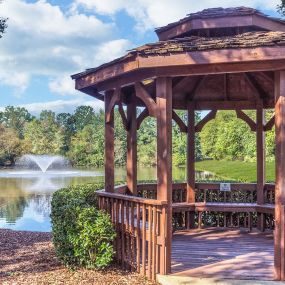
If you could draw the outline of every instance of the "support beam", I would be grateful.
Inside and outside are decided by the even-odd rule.
[[[269,121],[265,124],[264,129],[265,133],[267,131],[273,130],[272,129],[275,124],[275,115],[273,115]]]
[[[140,127],[143,121],[143,120],[149,116],[148,110],[146,107],[140,114],[137,119],[137,129],[138,131]]]
[[[156,85],[157,119],[157,199],[163,201],[167,201],[167,204],[165,220],[165,249],[162,250],[161,259],[161,274],[167,274],[171,272],[171,251],[172,229],[172,83],[170,78],[157,78]]]
[[[150,116],[156,117],[156,104],[152,97],[151,96],[147,91],[144,86],[141,82],[136,82],[135,84],[135,88],[136,96],[142,100],[148,110]]]
[[[107,114],[107,110],[110,105],[113,95],[114,97],[114,92],[112,89],[111,91],[107,91],[106,90],[104,102],[105,100],[105,188],[106,192],[114,192],[114,108],[112,108],[109,114]]]
[[[284,249],[285,241],[285,215],[284,211],[285,199],[285,134],[285,71],[280,71],[275,73],[275,98],[276,102],[275,107],[275,117],[276,139],[276,175],[275,198],[275,218],[274,247],[275,252],[274,255],[275,279],[285,281],[285,247]]]
[[[257,102],[256,111],[256,143],[257,165],[257,204],[259,205],[263,205],[265,201],[264,195],[265,177],[265,138],[264,127],[265,117],[262,100],[258,100]],[[264,214],[262,213],[258,213],[258,218],[257,223],[259,230],[263,231],[264,229]]]
[[[108,124],[111,120],[111,118],[114,108],[114,106],[119,103],[121,94],[121,90],[120,88],[116,88],[113,92],[109,102],[108,103],[107,107],[105,101],[105,107],[106,121]]]
[[[128,130],[129,127],[127,118],[125,112],[123,108],[123,107],[121,100],[118,104],[118,110],[120,114],[124,128],[126,129],[124,130]]]
[[[127,138],[127,184],[128,190],[134,195],[138,194],[137,193],[137,129],[136,106],[136,99],[133,95],[130,102],[127,106],[127,119],[128,123]]]
[[[195,202],[195,114],[194,105],[190,100],[187,104],[188,116],[188,120],[187,141],[187,203],[191,203]]]
[[[240,110],[236,110],[237,119],[238,118],[242,120],[247,123],[251,130],[255,132],[257,128],[256,124],[247,114]]]
[[[177,113],[173,110],[172,113],[172,119],[175,121],[179,128],[181,132],[186,133],[187,133],[187,127],[183,120],[181,119]]]
[[[217,111],[218,110],[213,110],[205,116],[201,121],[199,121],[195,127],[195,132],[201,132],[204,126],[210,121],[214,119],[215,119]]]

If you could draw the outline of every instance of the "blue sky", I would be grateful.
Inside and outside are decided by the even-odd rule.
[[[102,103],[74,90],[74,85],[70,78],[71,74],[79,72],[87,68],[94,67],[120,56],[127,50],[139,45],[157,40],[154,28],[182,18],[187,14],[211,7],[251,6],[257,8],[270,15],[279,16],[275,9],[280,0],[221,0],[217,1],[209,0],[194,1],[190,0],[54,0],[5,0],[0,6],[0,16],[9,18],[7,33],[0,40],[0,110],[9,105],[24,106],[34,114],[38,114],[41,109],[51,109],[57,112],[65,111],[70,113],[77,105],[86,104],[98,108],[102,107]]]

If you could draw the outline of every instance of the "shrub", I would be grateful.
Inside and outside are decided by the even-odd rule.
[[[52,225],[53,241],[57,257],[67,266],[72,268],[80,266],[87,268],[103,268],[110,264],[113,258],[114,252],[112,242],[115,237],[115,232],[110,218],[108,214],[98,209],[97,205],[96,190],[104,188],[104,184],[88,184],[86,185],[78,186],[66,188],[59,190],[53,194],[51,215]]]

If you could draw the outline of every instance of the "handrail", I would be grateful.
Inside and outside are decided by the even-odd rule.
[[[253,191],[257,189],[257,183],[246,183],[234,182],[229,184],[231,184],[231,189],[234,190],[242,190]],[[195,184],[195,188],[197,189],[204,190],[219,190],[220,188],[220,182],[196,182]],[[156,190],[157,183],[142,183],[137,185],[137,189],[140,190]],[[172,185],[172,189],[175,190],[186,188],[187,184],[188,183],[182,182],[178,182],[180,183],[173,183]],[[275,184],[273,183],[266,183],[264,187],[264,190],[268,190],[273,191],[275,190]]]
[[[152,199],[148,199],[140,197],[133,196],[120,194],[109,192],[105,192],[104,188],[103,190],[99,190],[96,192],[98,196],[105,197],[113,198],[122,200],[140,203],[150,205],[155,205],[160,206],[167,205],[167,201],[161,201]]]

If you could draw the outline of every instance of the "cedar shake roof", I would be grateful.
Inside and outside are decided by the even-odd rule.
[[[166,41],[161,41],[156,43],[144,45],[144,46],[135,49],[130,52],[140,56],[161,55],[184,52],[224,49],[240,48],[244,48],[272,46],[281,46],[285,45],[285,32],[249,32],[242,34],[238,35],[229,37],[219,37],[212,38],[196,37],[196,36],[180,38],[175,39]]]
[[[72,78],[75,79],[99,70],[110,65],[121,62],[131,57],[140,56],[144,57],[153,56],[162,56],[180,53],[188,52],[212,50],[227,49],[252,48],[257,47],[264,47],[285,46],[285,32],[273,32],[271,31],[267,32],[260,31],[262,32],[250,32],[233,36],[209,38],[199,37],[194,36],[174,39],[166,41],[161,41],[154,43],[147,44],[132,50],[124,56],[115,60],[95,68],[88,69],[81,73],[73,75]]]
[[[178,21],[174,22],[162,27],[156,29],[156,32],[159,33],[186,22],[190,20],[199,19],[208,19],[213,18],[228,17],[243,16],[256,15],[268,18],[278,22],[285,23],[282,19],[271,17],[267,15],[256,9],[251,8],[247,7],[243,7],[225,8],[219,7],[217,8],[213,8],[205,9],[199,12],[189,14],[184,18]]]
[[[245,23],[251,23],[252,26],[249,31],[242,30],[235,34],[218,36],[209,34],[209,36],[199,35],[186,35],[179,31],[176,37],[158,41],[159,42],[147,44],[129,51],[125,56],[119,58],[95,68],[90,68],[83,72],[73,75],[72,78],[76,79],[115,64],[125,62],[130,59],[134,59],[138,56],[142,57],[177,54],[177,53],[226,49],[236,49],[249,48],[264,47],[285,46],[285,21],[275,18],[269,17],[258,10],[251,8],[241,7],[235,8],[214,8],[206,9],[200,12],[190,14],[185,18],[157,29],[156,31],[159,37],[164,33],[168,33],[171,29],[175,29],[182,26],[186,27],[189,22],[193,20],[213,22],[212,20],[223,18],[222,26],[224,25],[230,28],[237,27],[242,20],[238,17],[259,17],[267,23],[263,28],[259,18],[257,22],[245,21]],[[234,26],[230,26],[228,19],[232,19],[235,18],[232,22]],[[185,29],[193,29],[192,25]],[[220,28],[222,30],[227,30],[227,27]],[[260,25],[260,27],[254,25]]]

